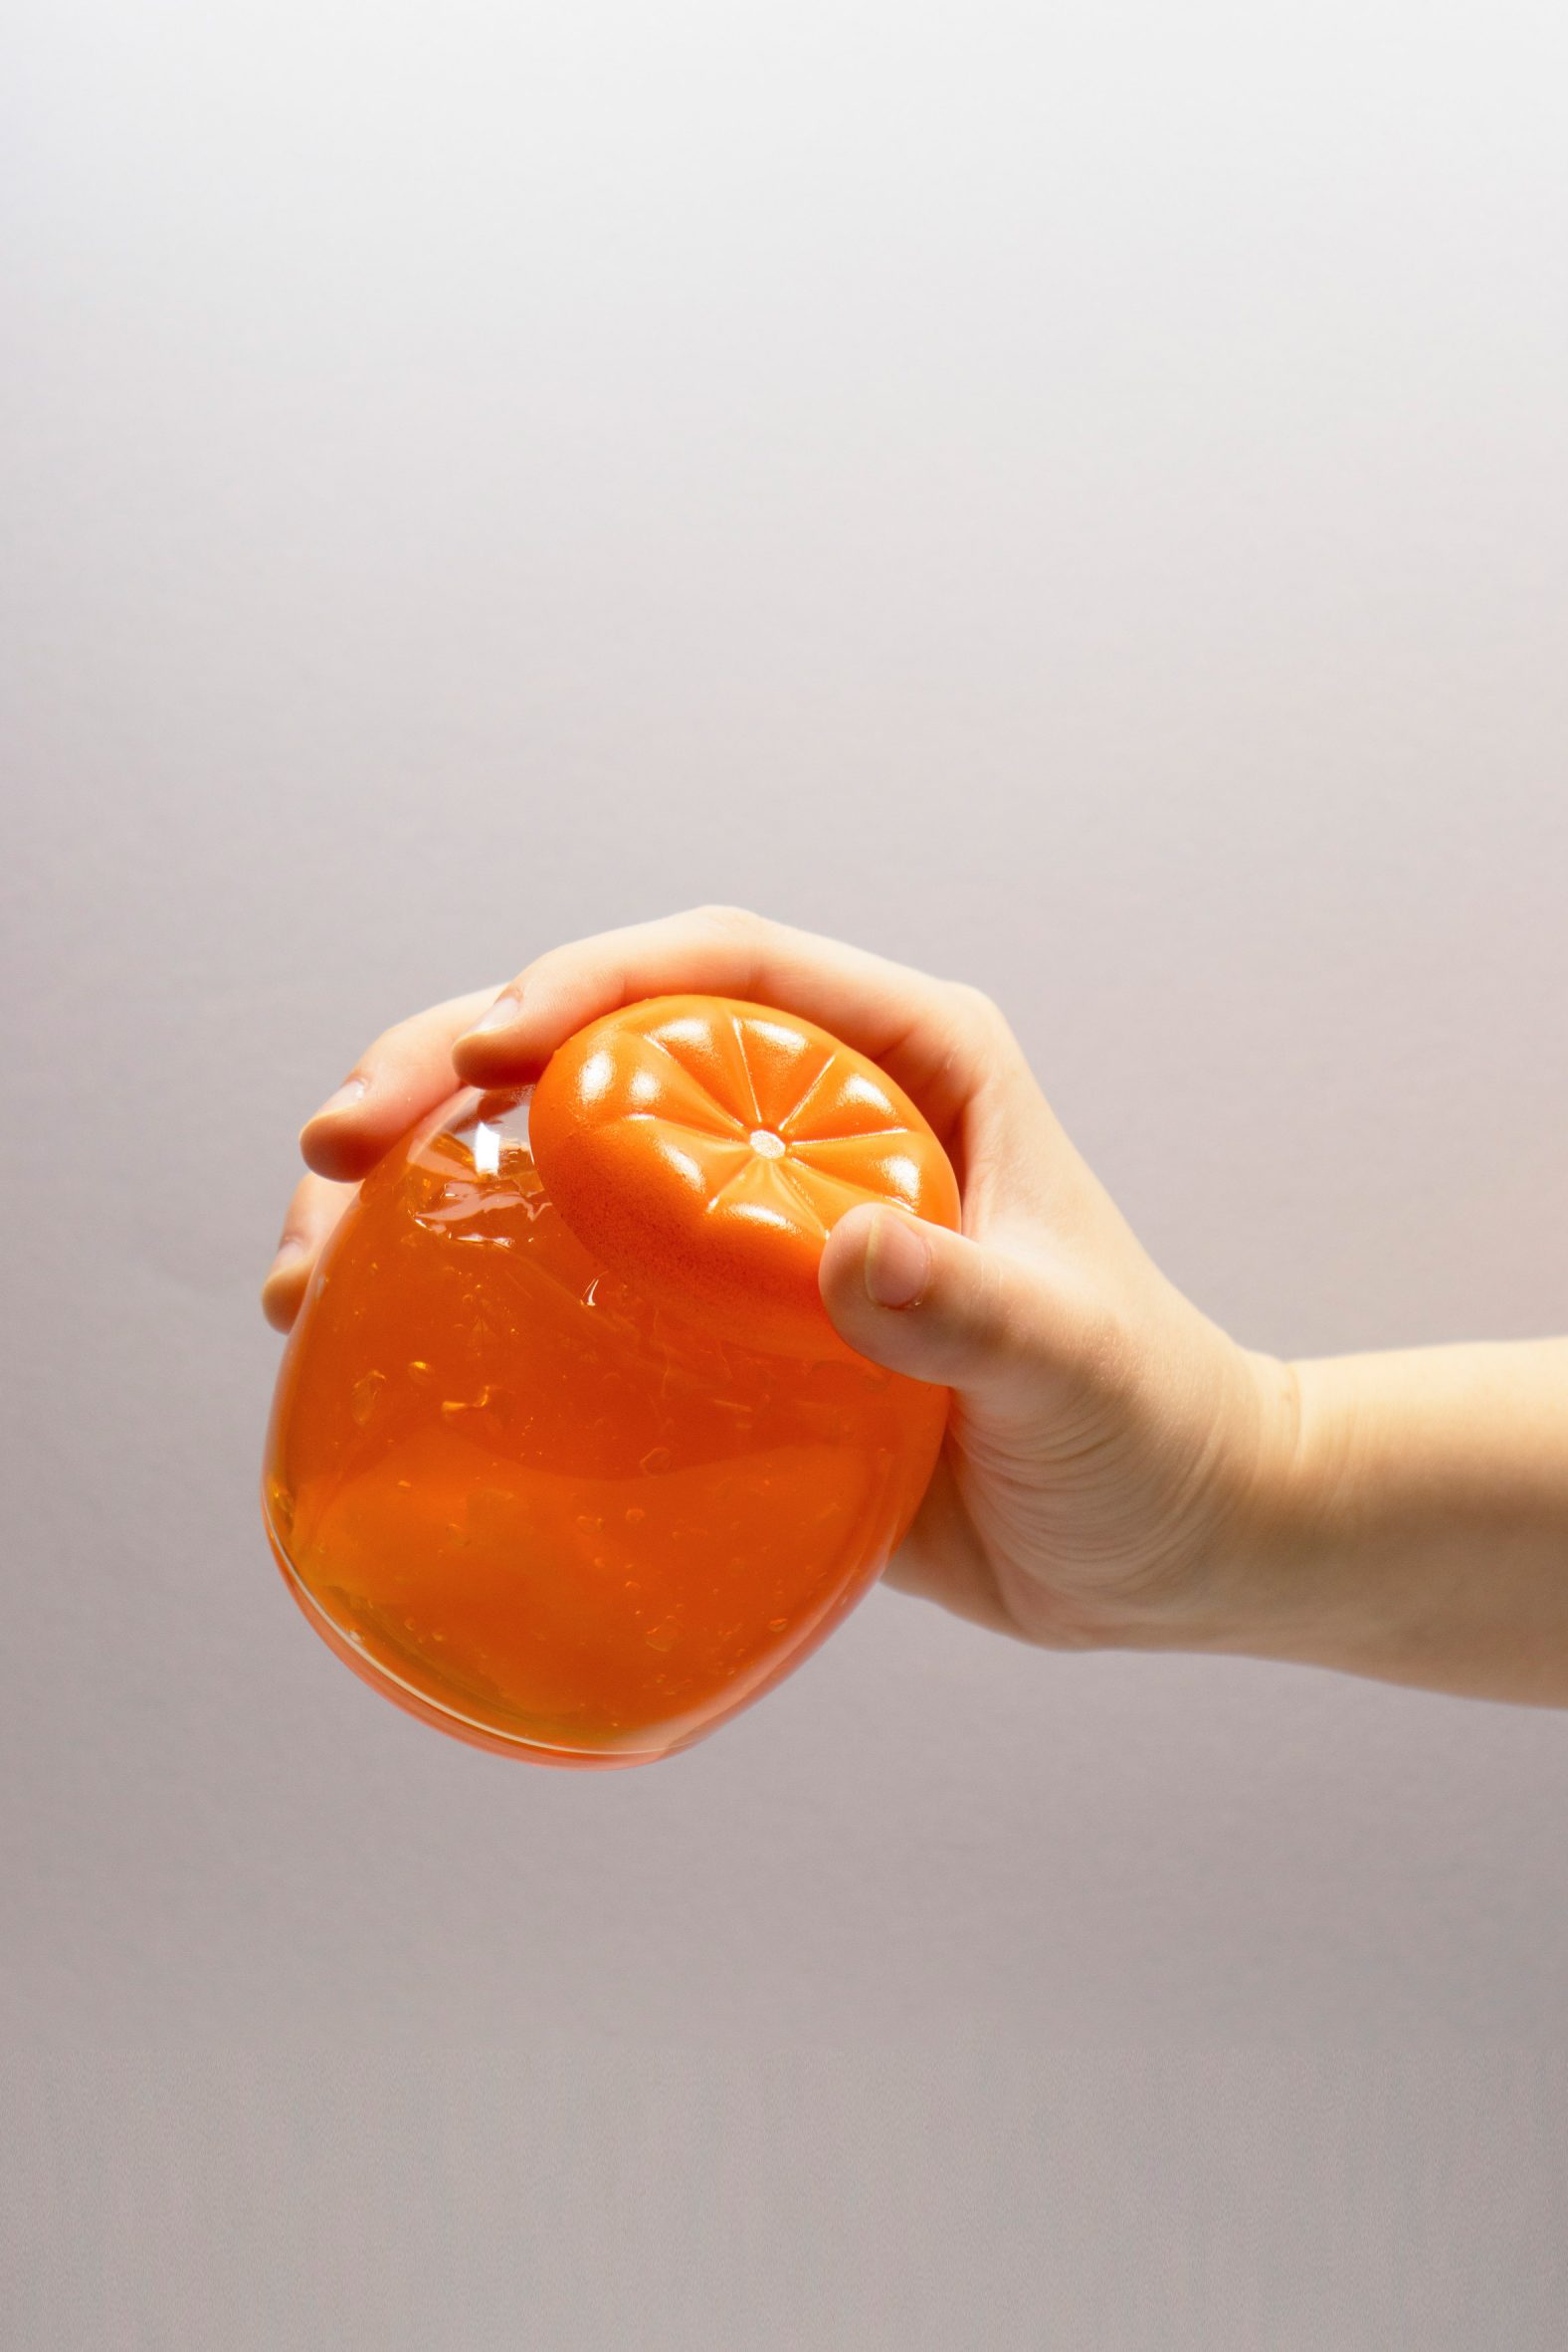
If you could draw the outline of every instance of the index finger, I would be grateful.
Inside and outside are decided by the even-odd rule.
[[[644,999],[671,993],[701,992],[761,1002],[815,1021],[879,1064],[919,1104],[940,1139],[947,1142],[1008,1030],[981,992],[828,937],[730,906],[702,906],[554,947],[527,963],[501,993],[486,1022],[453,1041],[453,1064],[468,1081],[492,1087],[536,1077],[557,1046],[598,1016]]]

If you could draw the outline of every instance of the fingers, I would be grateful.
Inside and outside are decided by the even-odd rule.
[[[279,1330],[291,1329],[322,1245],[356,1194],[359,1182],[401,1132],[467,1082],[453,1071],[452,1043],[495,997],[495,987],[469,992],[425,1010],[383,1032],[359,1059],[339,1094],[359,1079],[363,1089],[349,1102],[332,1097],[307,1119],[299,1133],[300,1151],[311,1171],[296,1187],[285,1219],[279,1253],[262,1285],[263,1314]]]
[[[335,1096],[313,1113],[300,1130],[299,1145],[308,1166],[329,1179],[362,1178],[394,1140],[427,1111],[469,1082],[453,1070],[453,1043],[494,999],[497,989],[489,987],[453,998],[417,1014],[384,1031],[358,1060],[345,1084],[361,1078],[364,1088],[356,1100],[339,1106]]]
[[[1004,1019],[980,993],[833,939],[734,908],[698,907],[549,949],[526,965],[503,994],[512,1017],[488,1033],[473,1032],[457,1040],[453,1059],[464,1077],[489,1087],[534,1077],[558,1045],[597,1016],[626,1004],[666,993],[707,992],[768,1003],[816,1021],[880,1064],[919,1104],[944,1143],[975,1089],[1009,1054],[1023,1061]]]
[[[895,1371],[953,1388],[1006,1420],[1036,1415],[1064,1376],[1075,1382],[1093,1371],[1110,1335],[1095,1328],[1067,1272],[1056,1281],[1024,1258],[915,1218],[898,1207],[862,1203],[839,1220],[823,1249],[818,1283],[828,1314],[842,1337],[861,1354]]]
[[[263,1312],[276,1329],[287,1331],[293,1325],[321,1248],[359,1191],[357,1183],[337,1182],[309,1173],[296,1185],[286,1216],[278,1253],[261,1289]]]

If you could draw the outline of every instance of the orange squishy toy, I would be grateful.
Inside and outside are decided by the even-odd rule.
[[[602,1768],[658,1760],[705,1735],[800,1665],[875,1582],[918,1507],[942,1442],[948,1392],[874,1365],[839,1339],[818,1296],[816,1267],[829,1230],[858,1201],[890,1201],[956,1231],[961,1211],[952,1167],[919,1110],[873,1063],[807,1020],[761,1005],[700,995],[639,1001],[602,1017],[561,1045],[535,1084],[496,1094],[464,1087],[386,1152],[323,1247],[280,1366],[262,1471],[263,1520],[286,1582],[316,1631],[365,1680],[414,1714],[475,1745],[537,1762]]]

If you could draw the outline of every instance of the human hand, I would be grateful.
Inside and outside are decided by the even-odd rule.
[[[1054,1117],[1001,1011],[978,991],[734,908],[704,907],[553,948],[533,959],[510,984],[451,999],[387,1030],[358,1061],[362,1098],[308,1120],[299,1141],[310,1171],[295,1190],[285,1225],[303,1247],[269,1275],[263,1305],[278,1328],[292,1324],[317,1253],[366,1174],[396,1137],[463,1083],[501,1088],[536,1077],[556,1045],[604,1012],[645,997],[692,990],[769,1003],[816,1021],[877,1061],[919,1104],[952,1159],[965,1204],[962,1236],[867,1203],[843,1217],[824,1248],[819,1278],[825,1306],[844,1339],[874,1361],[953,1390],[947,1439],[929,1491],[885,1578],[982,1624],[1049,1646],[1204,1646],[1227,1629],[1291,1391],[1290,1368],[1240,1347],[1183,1297],[1153,1265]]]

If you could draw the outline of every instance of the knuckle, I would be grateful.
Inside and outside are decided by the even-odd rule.
[[[394,1052],[411,1044],[417,1044],[427,1030],[439,1008],[426,1007],[400,1018],[387,1026],[373,1042],[362,1061],[389,1051]]]
[[[1065,1377],[1083,1403],[1103,1412],[1128,1398],[1134,1386],[1138,1353],[1134,1333],[1118,1304],[1099,1284],[1057,1266],[1045,1271],[1027,1255],[992,1248],[979,1266],[975,1325],[995,1371],[1008,1376],[1041,1372],[1057,1387]]]
[[[950,983],[951,992],[958,1010],[968,1023],[979,1030],[994,1031],[1007,1030],[1006,1018],[997,1002],[984,990],[969,982]]]
[[[965,1252],[953,1269],[961,1277],[949,1302],[956,1334],[962,1334],[962,1353],[983,1360],[987,1373],[1010,1380],[1035,1351],[1035,1306],[1024,1267],[993,1246]]]
[[[705,902],[693,909],[695,919],[724,938],[748,937],[761,928],[761,918],[749,909],[727,902]]]
[[[995,1270],[994,1346],[998,1364],[1014,1375],[1036,1371],[1045,1353],[1050,1307],[1028,1265],[999,1259]]]
[[[974,1328],[987,1349],[1012,1364],[1024,1350],[1024,1320],[1015,1272],[999,1251],[988,1249],[979,1254],[975,1269]]]

